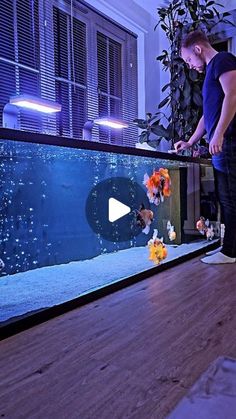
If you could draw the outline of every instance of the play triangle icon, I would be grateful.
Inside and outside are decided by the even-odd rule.
[[[117,200],[114,198],[109,198],[108,204],[108,217],[110,222],[113,222],[121,218],[126,215],[131,211],[130,207]]]

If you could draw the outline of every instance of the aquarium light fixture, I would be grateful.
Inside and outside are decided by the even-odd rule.
[[[116,129],[128,128],[129,124],[126,122],[122,120],[114,118],[106,117],[104,118],[99,118],[94,120],[95,125],[96,124],[105,126],[110,127]]]
[[[51,113],[60,112],[61,110],[61,106],[60,104],[50,100],[41,98],[40,97],[24,94],[16,96],[10,98],[9,103],[16,106],[25,108],[38,111],[39,112],[47,113]]]
[[[91,140],[92,138],[92,129],[94,125],[95,124],[112,128],[117,129],[129,128],[129,124],[126,121],[119,119],[111,117],[100,117],[102,118],[97,118],[91,121],[87,121],[84,125],[83,130],[83,140]]]

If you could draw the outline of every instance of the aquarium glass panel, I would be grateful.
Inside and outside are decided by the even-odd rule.
[[[2,322],[74,299],[80,296],[131,276],[168,262],[205,246],[217,236],[218,215],[214,192],[212,170],[210,166],[191,162],[130,155],[30,143],[2,140],[0,144],[0,184],[1,204],[0,227],[0,321]],[[203,216],[206,223],[206,230],[197,229],[196,224]],[[211,229],[212,222],[215,234],[206,236],[207,228]]]

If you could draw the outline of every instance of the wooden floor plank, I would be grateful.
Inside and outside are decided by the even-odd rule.
[[[0,342],[0,417],[21,419],[74,418],[89,419],[93,418],[106,419],[116,418],[161,419],[165,417],[213,360],[221,355],[236,357],[236,264],[225,266],[210,266],[203,264],[196,258],[122,290]]]

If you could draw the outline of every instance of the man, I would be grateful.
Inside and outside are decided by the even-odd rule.
[[[223,247],[213,254],[202,259],[202,262],[211,264],[234,263],[236,260],[236,57],[228,52],[218,52],[211,46],[207,37],[203,32],[198,30],[189,33],[182,39],[181,48],[181,56],[191,69],[195,69],[199,72],[206,71],[203,89],[203,115],[199,122],[195,131],[188,142],[178,141],[175,145],[175,149],[178,151],[189,148],[199,141],[206,131],[209,144],[209,150],[212,156],[216,189],[217,194],[220,204],[225,226],[225,233]]]

